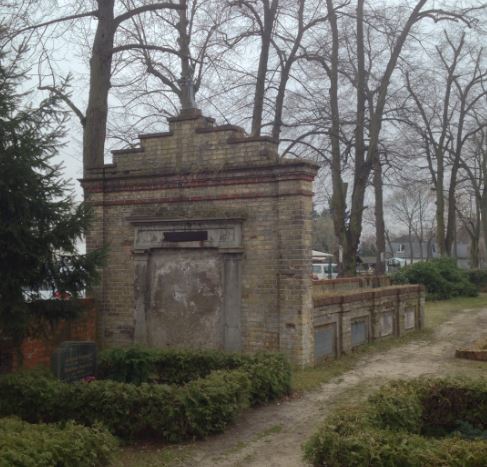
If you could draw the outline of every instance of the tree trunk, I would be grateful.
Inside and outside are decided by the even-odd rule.
[[[445,256],[446,252],[445,247],[445,226],[444,211],[443,182],[443,171],[441,168],[441,171],[438,163],[438,171],[436,189],[436,240],[438,252],[439,256]]]
[[[187,9],[182,9],[178,11],[179,19],[177,26],[181,68],[181,92],[179,96],[181,106],[181,110],[186,110],[195,107],[193,87],[194,86],[193,79],[193,70],[190,61],[190,39],[188,33],[188,28]],[[180,0],[180,5],[184,5],[186,0]]]
[[[111,85],[110,81],[111,75],[112,53],[116,28],[114,21],[114,0],[98,0],[98,20],[90,62],[90,83],[88,103],[86,111],[86,124],[83,135],[83,164],[85,176],[89,169],[102,167],[104,163],[104,149],[106,134],[108,111],[108,95]]]
[[[279,84],[278,91],[276,98],[274,121],[272,131],[272,137],[275,142],[279,142],[280,135],[282,124],[282,118],[286,88],[289,77],[290,67],[287,63],[281,74],[281,79]]]
[[[346,209],[346,190],[342,178],[339,132],[340,124],[340,116],[338,98],[338,56],[339,40],[337,18],[333,4],[333,0],[326,0],[328,13],[328,17],[332,33],[332,43],[331,60],[329,72],[330,87],[329,91],[330,97],[331,127],[329,131],[329,136],[331,143],[331,148],[332,156],[331,167],[333,191],[331,201],[331,210],[333,218],[335,235],[336,236],[338,245],[342,247],[344,260],[346,260],[349,247],[345,215]],[[346,263],[346,261],[339,262],[339,273],[341,276],[349,273],[354,268],[355,262],[355,257],[352,265]]]
[[[304,27],[303,22],[304,8],[305,0],[298,0],[299,4],[299,10],[298,14],[299,22],[299,27],[295,41],[287,59],[281,64],[282,68],[275,106],[274,121],[272,131],[272,136],[274,141],[279,142],[280,134],[282,126],[282,117],[286,90],[292,66],[295,60],[296,54],[300,47],[304,31],[303,28]]]
[[[376,246],[377,250],[376,263],[376,267],[375,271],[377,275],[383,275],[385,272],[385,252],[386,246],[384,217],[383,200],[383,192],[382,169],[379,153],[374,160],[374,175],[373,180],[375,196],[375,208],[376,230]]]
[[[265,94],[266,76],[268,68],[269,51],[271,45],[272,33],[278,2],[278,0],[273,0],[270,6],[268,2],[264,2],[264,13],[262,37],[262,43],[259,60],[254,98],[254,103],[252,119],[252,127],[251,132],[253,136],[259,136],[261,132],[263,112],[263,107]]]
[[[470,255],[470,267],[473,269],[479,269],[480,267],[480,239],[478,235],[477,236],[475,231],[475,234],[471,236]]]
[[[447,256],[452,257],[456,257],[455,245],[456,237],[456,201],[454,197],[455,189],[454,187],[450,186],[449,194],[448,207],[448,216],[446,229],[445,244],[445,251]]]
[[[408,239],[410,251],[410,264],[413,264],[414,256],[413,245],[412,232],[411,227],[408,232]]]
[[[486,184],[481,198],[479,201],[480,216],[481,224],[481,234],[483,238],[484,245],[484,249],[487,253],[487,186]]]

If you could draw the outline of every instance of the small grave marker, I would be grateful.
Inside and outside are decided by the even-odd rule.
[[[314,341],[315,339],[315,359],[332,358],[336,358],[336,326],[334,323],[328,325],[316,327],[315,330]]]
[[[351,326],[351,338],[352,348],[357,346],[368,342],[368,318],[361,318],[356,320],[352,321]]]
[[[404,316],[404,328],[407,330],[414,329],[415,327],[415,310],[414,308],[410,308],[405,311]]]
[[[389,312],[384,312],[381,317],[381,337],[387,336],[393,334],[394,316],[392,311],[387,311]]]
[[[80,341],[67,341],[62,343],[58,349],[53,354],[51,358],[51,366],[54,373],[59,379],[69,382],[81,380],[85,377],[94,375],[96,371],[96,345],[94,342]]]

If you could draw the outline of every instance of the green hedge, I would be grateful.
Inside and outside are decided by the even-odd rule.
[[[68,422],[62,426],[42,424],[34,425],[24,422],[17,418],[1,418],[0,423],[0,467],[91,467],[108,465],[115,450],[117,443],[114,437],[104,429],[96,426],[89,428],[78,425],[73,422]]]
[[[89,383],[85,382],[70,384],[61,382],[46,373],[28,372],[9,375],[0,378],[0,416],[14,415],[33,423],[73,420],[84,425],[93,426],[100,422],[114,434],[126,439],[152,437],[170,441],[178,441],[189,438],[201,437],[222,431],[245,406],[267,402],[290,392],[291,369],[288,362],[281,354],[263,353],[252,355],[233,354],[214,351],[164,351],[135,348],[109,350],[101,354],[98,379]]]
[[[240,370],[212,372],[207,378],[194,380],[184,386],[145,383],[138,385],[108,381],[97,381],[71,384],[61,382],[53,378],[33,373],[21,373],[9,375],[0,378],[0,416],[16,415],[27,421],[34,423],[73,420],[84,425],[93,426],[100,422],[114,434],[124,438],[135,438],[152,437],[170,441],[179,441],[187,438],[200,437],[213,433],[221,432],[227,424],[232,422],[241,409],[247,406],[250,394],[250,382],[247,374]]]
[[[282,354],[274,353],[258,353],[254,355],[250,355],[208,350],[197,351],[183,350],[169,350],[147,349],[135,347],[121,349],[117,348],[104,351],[100,354],[97,377],[128,383],[140,384],[144,382],[163,384],[184,384],[197,378],[203,378],[216,370],[232,370],[239,369],[246,372],[251,381],[250,400],[252,405],[264,403],[289,393],[291,381],[291,369],[288,361]]]
[[[396,273],[392,275],[392,282],[398,284],[421,284],[426,287],[427,299],[436,300],[446,299],[458,296],[474,296],[478,295],[478,289],[475,284],[470,281],[469,276],[467,272],[458,267],[453,259],[449,258],[437,258],[426,262],[419,262],[406,266]]]
[[[306,460],[316,466],[401,466],[406,467],[441,466],[478,467],[486,465],[487,453],[487,381],[461,381],[420,379],[410,382],[397,382],[389,384],[372,396],[361,406],[345,407],[334,413],[304,446]]]
[[[482,270],[478,269],[467,270],[468,277],[471,283],[472,282],[480,291],[484,292],[487,292],[487,270],[485,269]]]

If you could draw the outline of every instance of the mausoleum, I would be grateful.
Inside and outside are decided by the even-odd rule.
[[[98,311],[97,332],[99,345],[116,346],[136,343],[155,347],[208,348],[236,351],[276,350],[286,353],[296,364],[305,365],[314,362],[311,273],[312,185],[318,167],[312,162],[279,158],[276,143],[267,137],[250,137],[241,128],[231,125],[216,126],[213,119],[203,116],[197,109],[190,109],[169,120],[169,132],[140,135],[140,147],[113,151],[113,163],[87,172],[82,182],[86,200],[94,209],[95,221],[87,239],[87,248],[91,250],[107,244],[108,256],[100,284],[93,292]]]
[[[87,237],[87,250],[108,247],[108,256],[99,285],[92,293],[97,305],[97,344],[110,347],[137,344],[160,348],[215,349],[250,352],[262,350],[282,351],[297,365],[303,366],[334,358],[372,340],[393,337],[422,327],[424,322],[424,290],[419,286],[391,286],[388,277],[350,278],[311,282],[312,186],[318,167],[312,162],[279,158],[275,141],[267,137],[249,137],[240,127],[229,125],[217,126],[214,121],[190,106],[178,117],[169,119],[169,132],[141,134],[139,147],[113,151],[113,164],[86,170],[82,181],[86,200],[94,209],[95,221]]]

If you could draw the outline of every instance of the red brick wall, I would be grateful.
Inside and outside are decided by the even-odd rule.
[[[23,368],[29,369],[41,366],[49,367],[52,353],[56,350],[60,343],[67,340],[88,341],[95,341],[96,335],[96,312],[93,299],[82,299],[83,306],[86,308],[79,319],[71,321],[62,320],[57,324],[48,337],[38,338],[29,338],[25,339],[21,347],[23,358]],[[13,369],[18,369],[19,366],[14,351],[13,356]],[[4,347],[3,352],[9,351]]]

